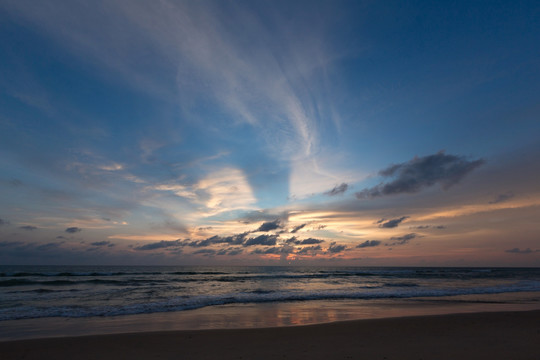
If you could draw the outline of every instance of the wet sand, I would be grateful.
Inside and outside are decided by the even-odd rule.
[[[540,311],[521,311],[517,312],[478,313],[362,320],[303,326],[250,329],[210,330],[194,330],[84,336],[25,340],[0,342],[0,359],[100,359],[104,360],[123,359],[290,359],[448,359],[540,359]]]

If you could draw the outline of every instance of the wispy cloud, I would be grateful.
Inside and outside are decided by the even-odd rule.
[[[515,197],[515,195],[514,193],[509,191],[510,192],[503,193],[496,196],[493,200],[488,203],[492,204],[496,204],[507,201]]]
[[[533,250],[529,248],[524,249],[516,248],[512,248],[514,249],[505,250],[506,253],[521,254],[529,254],[537,252],[540,252],[540,250]]]
[[[238,169],[231,168],[227,168],[212,173],[195,185],[194,190],[199,194],[199,199],[203,202],[207,209],[202,215],[209,216],[228,211],[239,210],[256,209],[256,199],[244,173]]]
[[[32,231],[38,229],[36,226],[28,225],[24,225],[26,226],[21,226],[18,228],[24,230],[28,231]]]
[[[333,189],[324,193],[324,194],[329,196],[333,196],[337,195],[342,194],[348,189],[348,184],[346,183],[341,183],[340,185],[336,185]]]
[[[97,242],[92,242],[91,244],[92,246],[96,246],[100,247],[102,246],[106,246],[110,247],[115,246],[115,244],[110,242],[111,241],[99,241]]]

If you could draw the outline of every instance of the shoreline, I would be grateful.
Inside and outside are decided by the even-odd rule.
[[[181,330],[35,339],[0,342],[0,357],[8,359],[113,359],[146,359],[150,358],[169,359],[238,359],[243,358],[272,359],[281,358],[298,359],[302,358],[319,359],[363,358],[370,359],[488,359],[538,359],[540,338],[540,310],[527,311],[485,312],[356,320],[311,325],[242,329]]]
[[[0,342],[16,340],[130,333],[141,333],[165,331],[274,328],[309,325],[317,325],[347,321],[434,315],[488,312],[506,312],[540,310],[540,292],[499,294],[495,299],[490,295],[473,295],[448,297],[358,301],[359,300],[323,300],[300,302],[257,303],[220,305],[185,311],[112,316],[104,317],[83,317],[79,318],[61,317],[10,320],[0,321]]]

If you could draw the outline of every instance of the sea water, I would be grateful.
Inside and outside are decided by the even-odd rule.
[[[481,310],[487,304],[511,303],[515,305],[527,304],[540,309],[540,268],[440,268],[354,267],[195,267],[102,266],[0,266],[0,325],[24,323],[25,319],[85,319],[88,324],[97,319],[114,319],[128,316],[153,314],[153,319],[182,315],[176,323],[176,328],[205,328],[250,326],[272,326],[293,325],[368,317],[383,313],[379,305],[384,304],[384,313],[388,316],[404,314],[404,307],[426,308],[430,304],[445,305],[431,312],[424,310],[416,313],[451,312],[457,305],[472,304],[474,311]],[[10,329],[4,326],[3,335],[9,334]]]

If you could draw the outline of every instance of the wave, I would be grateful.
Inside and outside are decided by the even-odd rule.
[[[170,281],[155,279],[135,279],[123,280],[101,279],[92,279],[79,281],[67,280],[54,280],[44,281],[24,279],[12,279],[0,281],[0,287],[27,286],[31,285],[50,286],[72,286],[88,284],[97,285],[111,285],[122,286],[146,284],[167,283]]]
[[[0,273],[0,277],[96,277],[119,276],[125,276],[148,275],[161,275],[161,272],[14,272],[12,273]]]
[[[273,271],[227,271],[190,270],[176,271],[165,270],[159,271],[64,271],[51,272],[29,271],[0,272],[0,278],[56,277],[124,277],[143,276],[154,277],[158,276],[169,277],[181,280],[205,277],[204,280],[227,281],[266,279],[311,279],[337,277],[337,278],[354,277],[410,278],[424,278],[431,279],[435,278],[448,279],[491,278],[512,278],[518,275],[536,277],[540,276],[540,270],[530,269],[468,268],[354,268],[348,269],[327,269],[323,270],[311,269],[303,271],[288,269]]]
[[[367,290],[327,290],[314,292],[302,291],[272,291],[260,289],[249,292],[191,296],[191,297],[182,296],[172,297],[167,300],[132,304],[120,306],[89,306],[85,307],[80,305],[40,307],[36,306],[26,306],[0,309],[0,321],[30,318],[55,317],[78,317],[111,316],[140,314],[191,310],[210,306],[234,304],[282,302],[300,301],[361,299],[365,300],[378,299],[402,299],[422,297],[435,298],[449,296],[480,294],[495,294],[513,292],[538,291],[540,287],[540,281],[522,281],[517,283],[508,285],[467,288],[444,288],[438,289],[417,287],[407,283],[399,284],[389,287],[379,287]]]

